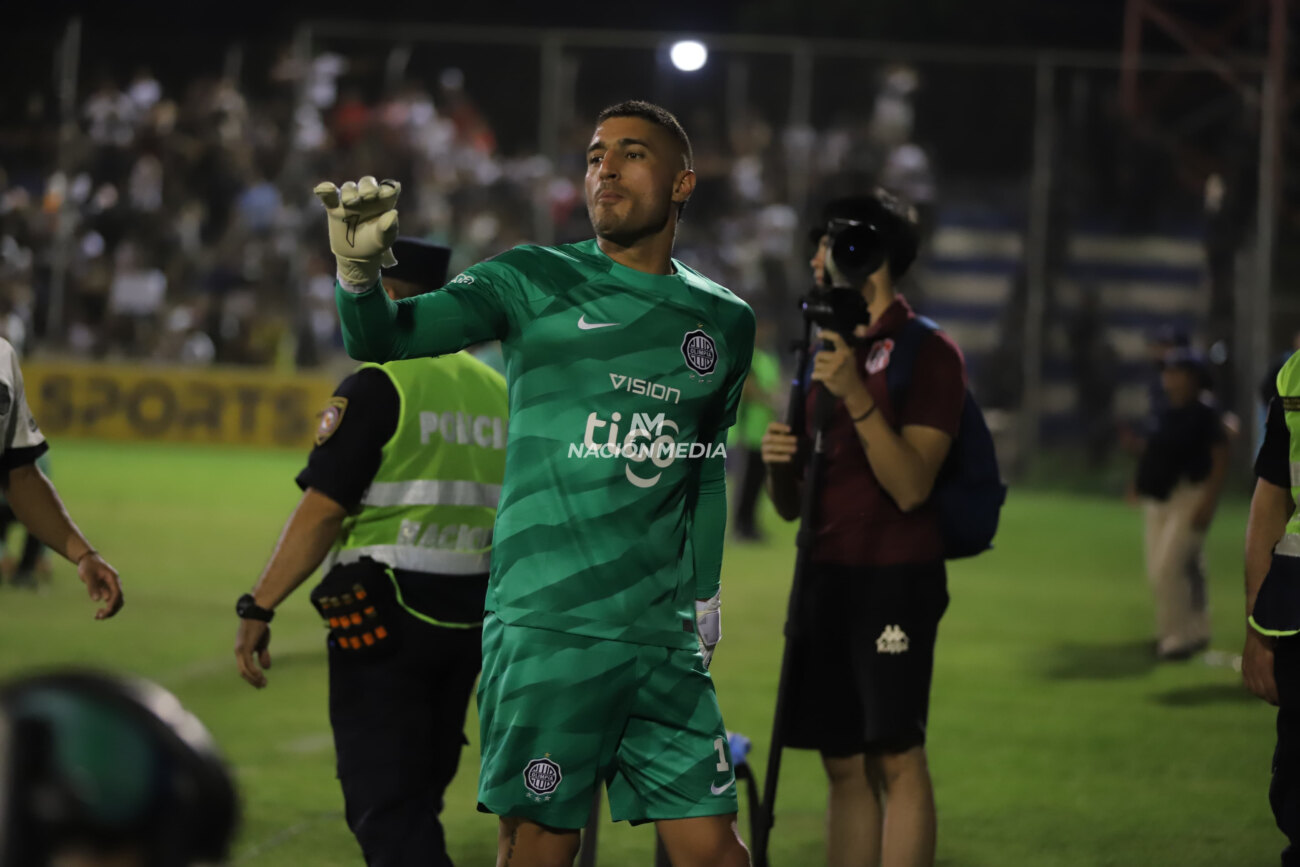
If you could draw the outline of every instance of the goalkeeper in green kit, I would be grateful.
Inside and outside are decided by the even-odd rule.
[[[482,341],[501,340],[510,393],[505,478],[498,505],[483,633],[483,670],[478,692],[482,753],[478,807],[500,817],[498,866],[572,865],[596,787],[607,784],[613,819],[655,823],[675,867],[738,867],[750,861],[736,831],[735,771],[707,663],[720,636],[719,579],[726,512],[724,446],[750,365],[755,325],[751,309],[727,290],[670,257],[677,223],[696,185],[689,139],[674,116],[651,103],[626,102],[601,111],[587,154],[586,197],[595,240],[553,247],[521,246],[470,268],[439,291],[393,303],[379,287],[379,272],[397,232],[398,183],[367,178],[339,189],[329,182],[315,188],[329,215],[331,246],[338,260],[337,300],[346,348],[354,358],[375,362],[453,352]],[[430,414],[430,436],[493,437],[467,420]]]

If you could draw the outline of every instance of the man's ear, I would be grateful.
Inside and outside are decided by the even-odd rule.
[[[696,175],[694,171],[689,169],[685,169],[678,173],[674,186],[672,197],[672,202],[681,203],[688,201],[693,193],[696,185]]]

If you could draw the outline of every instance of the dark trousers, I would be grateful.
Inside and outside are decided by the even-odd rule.
[[[369,661],[345,660],[340,651],[330,650],[330,716],[335,742],[338,774],[345,799],[347,823],[361,845],[368,867],[451,867],[439,818],[446,788],[454,776],[465,740],[463,731],[468,702],[481,664],[481,628],[460,630],[435,627],[401,611],[401,647],[392,657]]]
[[[1289,844],[1282,854],[1281,864],[1285,867],[1300,867],[1300,638],[1284,638],[1277,641],[1274,666],[1280,706],[1277,718],[1277,743],[1274,755],[1269,797],[1277,825],[1289,840]]]
[[[742,536],[755,536],[758,532],[756,524],[756,507],[763,488],[765,476],[765,467],[759,450],[746,448],[744,452],[744,461],[742,468],[741,487],[734,520],[736,532]]]

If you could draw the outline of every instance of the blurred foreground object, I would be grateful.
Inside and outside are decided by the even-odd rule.
[[[180,867],[223,863],[239,819],[234,784],[205,727],[170,693],[151,682],[89,671],[62,671],[25,677],[0,686],[0,867]]]

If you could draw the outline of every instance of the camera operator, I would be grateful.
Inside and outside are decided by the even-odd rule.
[[[823,329],[797,434],[784,424],[771,424],[761,446],[773,502],[784,519],[798,517],[815,407],[822,390],[835,398],[825,435],[825,469],[816,508],[814,549],[795,618],[785,743],[790,747],[819,750],[829,778],[828,865],[882,864],[888,867],[934,864],[936,813],[924,746],[936,629],[948,603],[942,541],[936,511],[928,499],[958,429],[965,399],[965,369],[959,349],[942,333],[929,329],[917,348],[908,386],[892,399],[886,375],[900,330],[914,314],[895,287],[917,255],[917,228],[913,209],[880,189],[871,195],[837,200],[827,206],[811,265],[818,284],[858,302],[857,322],[840,314],[844,333]]]

